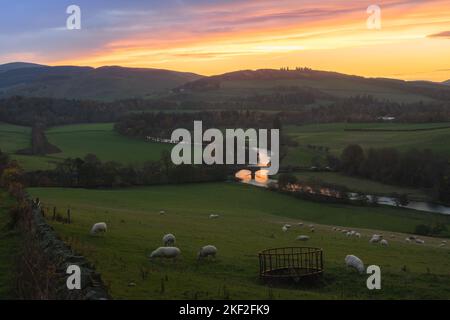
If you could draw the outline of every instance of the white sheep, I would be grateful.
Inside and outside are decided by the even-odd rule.
[[[361,259],[353,255],[347,255],[345,259],[345,262],[348,268],[349,267],[356,269],[359,273],[363,273],[364,271],[364,265]]]
[[[389,244],[387,240],[383,239],[380,241],[380,244],[383,246],[388,246]]]
[[[176,237],[172,234],[166,234],[165,236],[164,234],[163,240],[164,246],[169,247],[167,246],[172,246],[174,245],[176,241]]]
[[[446,245],[446,243],[443,243],[439,244],[439,247],[445,247]]]
[[[351,232],[347,232],[346,235],[347,237],[351,237],[352,235],[352,233]]]
[[[311,229],[310,227],[310,232],[313,233],[315,232],[315,228],[313,226]]]
[[[311,238],[310,237],[305,235],[301,235],[297,237],[296,240],[303,241],[307,241]]]
[[[285,224],[284,226],[289,229],[291,228],[291,225],[289,224]]]
[[[105,222],[100,222],[102,223],[97,223],[92,226],[90,233],[92,235],[94,235],[98,233],[102,232],[106,233],[107,231],[107,226]]]
[[[416,237],[415,242],[418,244],[423,244],[426,242],[424,240],[417,238]]]
[[[370,240],[368,241],[371,243],[377,243],[381,241],[383,237],[382,235],[374,234]]]
[[[150,259],[158,258],[162,258],[173,259],[177,258],[181,253],[180,249],[176,247],[159,247],[159,248],[153,251],[150,256]]]
[[[332,229],[333,231],[337,231],[337,227],[333,227]]]
[[[355,237],[360,238],[361,238],[361,234],[357,232],[355,233]]]
[[[285,226],[283,226],[282,229],[283,232],[287,232],[288,230],[289,229]]]
[[[411,239],[409,237],[404,240],[408,243],[412,242],[411,241]]]
[[[209,218],[211,219],[215,219],[219,218],[219,215],[217,214],[210,214]]]
[[[165,215],[166,214],[165,210],[162,210],[158,213],[161,215]]]
[[[198,259],[210,257],[210,256],[215,258],[218,251],[216,247],[212,245],[209,245],[202,247],[198,253]]]
[[[309,227],[310,228],[314,228],[314,224],[310,224]]]

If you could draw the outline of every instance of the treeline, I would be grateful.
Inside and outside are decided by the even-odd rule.
[[[128,136],[143,138],[147,136],[170,139],[172,133],[175,129],[182,128],[193,130],[193,121],[202,121],[203,125],[203,130],[210,128],[264,128],[269,129],[274,128],[281,129],[281,124],[277,114],[245,110],[247,111],[215,111],[203,112],[181,113],[169,113],[165,112],[151,113],[136,113],[122,117],[115,125],[115,130],[121,134]]]
[[[223,181],[227,179],[227,169],[223,166],[205,166],[183,165],[177,166],[173,165],[169,153],[164,153],[160,161],[147,162],[141,166],[127,165],[109,161],[104,163],[92,154],[88,154],[83,158],[67,159],[57,165],[54,170],[38,171],[23,173],[23,183],[29,187],[57,187],[90,188],[114,188],[166,184],[192,183],[197,182]]]
[[[419,188],[434,189],[438,199],[443,202],[450,203],[450,188],[449,177],[450,167],[447,159],[437,155],[430,150],[423,150],[411,149],[405,152],[401,152],[392,148],[387,148],[375,149],[371,148],[366,151],[359,145],[350,145],[343,150],[339,161],[334,161],[333,165],[345,174],[352,176],[356,176],[388,184]]]

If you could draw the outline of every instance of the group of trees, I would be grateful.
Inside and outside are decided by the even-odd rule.
[[[264,128],[269,129],[274,128],[281,129],[281,124],[277,114],[245,110],[247,111],[214,111],[202,112],[180,113],[168,113],[166,112],[133,114],[122,117],[115,125],[115,130],[124,135],[141,138],[150,136],[154,137],[170,139],[172,133],[175,129],[182,128],[193,130],[193,125],[194,121],[202,121],[203,125],[203,130],[210,128]]]
[[[104,163],[91,153],[82,158],[68,159],[57,165],[55,169],[51,170],[30,172],[24,174],[24,180],[27,186],[50,187],[48,186],[69,187],[98,188],[140,186],[148,185],[216,181],[223,181],[227,179],[227,172],[225,166],[204,166],[184,165],[176,166],[172,164],[169,154],[165,153],[160,161],[147,162],[141,166],[127,165],[109,161]]]
[[[430,150],[423,150],[411,149],[405,152],[400,152],[394,148],[371,149],[364,151],[362,147],[358,145],[350,145],[344,149],[340,158],[339,169],[347,175],[356,176],[378,181],[389,184],[405,186],[417,188],[424,188],[433,189],[437,191],[438,196],[441,201],[449,202],[450,195],[449,172],[449,167],[448,160],[435,154]]]

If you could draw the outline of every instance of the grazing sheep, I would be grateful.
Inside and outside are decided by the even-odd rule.
[[[349,267],[356,269],[359,273],[363,273],[364,271],[364,265],[361,259],[353,255],[347,255],[345,259],[345,262],[348,268]]]
[[[441,243],[446,244],[448,242],[446,240],[442,240]]]
[[[416,237],[415,242],[418,244],[423,244],[426,242],[424,240],[417,238]]]
[[[303,227],[304,224],[300,222],[301,223],[296,224],[300,227]]]
[[[390,235],[391,236],[389,237],[393,239],[397,237],[394,235]]]
[[[409,237],[404,240],[409,243],[411,242],[411,239]]]
[[[347,234],[345,233],[349,232],[349,230],[344,229],[340,231],[342,232],[341,233]]]
[[[290,227],[291,229],[291,225],[289,224],[285,224],[284,226],[289,229]]]
[[[313,226],[311,229],[310,227],[310,232],[313,233],[315,232],[315,228]]]
[[[207,245],[207,246],[202,247],[198,253],[198,259],[205,258],[209,257],[210,256],[215,258],[218,250],[217,249],[215,246],[211,245]]]
[[[175,244],[176,240],[175,236],[172,234],[167,234],[163,237],[162,241],[163,239],[164,246],[168,247],[169,246],[173,246]]]
[[[356,234],[355,232],[355,237],[360,238],[361,238],[361,234],[357,232]]]
[[[333,231],[337,231],[337,227],[333,227],[332,229]]]
[[[339,228],[337,228],[336,231],[340,232],[342,230]]]
[[[174,259],[178,257],[181,253],[180,249],[175,247],[160,247],[151,253],[150,258],[151,259],[157,258],[161,258]]]
[[[219,218],[219,215],[217,214],[210,214],[209,218],[211,219],[215,219]]]
[[[346,235],[347,237],[351,237],[352,236],[351,232],[347,232]]]
[[[446,243],[442,243],[438,246],[441,247],[447,246],[446,245]]]
[[[374,234],[370,240],[368,241],[371,243],[377,243],[381,241],[383,237],[382,235]]]
[[[283,226],[282,229],[283,232],[287,232],[288,230],[289,229],[285,226]]]
[[[314,224],[310,224],[309,227],[310,228],[314,228]]]
[[[166,214],[165,210],[162,210],[158,213],[161,215],[165,215]]]
[[[101,223],[97,223],[92,226],[90,233],[92,235],[94,235],[98,233],[102,232],[106,233],[107,231],[107,227],[106,223],[102,222]]]
[[[310,237],[305,235],[301,235],[297,237],[296,240],[302,241],[306,241],[310,239]]]
[[[389,245],[387,240],[383,239],[380,241],[380,244],[383,246],[388,246]]]

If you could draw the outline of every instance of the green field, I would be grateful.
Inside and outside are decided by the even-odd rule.
[[[408,194],[409,198],[412,199],[422,201],[430,201],[430,196],[424,191],[418,189],[403,187],[393,186],[370,180],[354,177],[347,176],[336,172],[319,172],[301,171],[294,174],[301,182],[318,181],[329,184],[333,184],[347,187],[350,191],[364,194],[377,195],[391,195],[395,193],[402,194]]]
[[[333,124],[322,124],[298,126],[289,126],[285,128],[285,133],[304,147],[309,144],[319,146],[328,147],[332,154],[339,156],[344,148],[351,144],[358,144],[365,148],[395,148],[401,151],[405,151],[412,148],[423,149],[431,149],[437,153],[450,158],[450,145],[442,142],[450,140],[450,128],[435,129],[441,127],[450,126],[448,123],[421,124],[387,124],[383,123],[369,124],[357,124],[335,123]],[[344,131],[347,129],[376,129],[373,131]],[[404,130],[425,129],[427,128],[431,130],[417,131],[394,131],[397,130]],[[289,162],[295,162],[295,158],[288,158]],[[374,131],[377,129],[391,130],[393,131]],[[314,154],[314,151],[308,150],[309,152]],[[303,159],[299,158],[299,162]],[[304,165],[311,165],[307,163]]]
[[[450,251],[446,248],[438,248],[439,239],[426,239],[426,245],[406,244],[403,240],[406,236],[396,232],[411,232],[417,224],[439,219],[448,225],[450,217],[440,217],[402,209],[328,205],[304,201],[263,189],[232,183],[219,183],[173,186],[164,186],[115,190],[54,189],[37,188],[28,190],[32,195],[41,199],[46,207],[56,206],[62,214],[69,205],[72,210],[73,223],[69,225],[51,222],[59,234],[78,251],[95,264],[114,297],[118,299],[239,299],[364,299],[443,299],[450,299]],[[259,282],[257,253],[264,248],[304,245],[294,240],[300,234],[310,235],[311,239],[306,245],[323,248],[326,270],[325,274],[318,284],[306,286],[276,286],[271,289]],[[382,271],[382,290],[375,292],[366,289],[366,277],[346,269],[343,260],[347,254],[357,254],[367,265],[378,264]],[[147,257],[151,251],[160,246],[162,236],[170,232],[177,236],[177,246],[182,250],[182,259],[174,263],[167,261],[150,262]],[[197,263],[195,256],[200,246],[214,244],[219,250],[217,260]],[[368,237],[376,231],[363,229],[392,230],[384,233],[391,243],[389,247],[368,244]],[[360,239],[348,239],[342,234],[331,231],[330,225],[357,228],[364,236]],[[281,225],[294,222],[319,223],[313,235],[305,228],[295,227],[283,234]],[[88,233],[92,223],[105,221],[109,227],[107,235],[91,237]],[[221,214],[219,219],[209,220],[210,213]],[[143,269],[150,273],[145,280],[140,274]],[[166,210],[166,215],[158,214],[161,209]],[[396,239],[390,239],[391,233],[396,235]],[[137,286],[129,286],[133,282]]]
[[[92,153],[96,155],[103,161],[115,161],[128,164],[138,164],[147,161],[159,160],[163,151],[172,149],[170,145],[146,142],[141,140],[128,138],[118,134],[113,129],[113,123],[107,123],[105,124],[90,124],[70,125],[51,128],[46,133],[49,142],[59,147],[62,151],[61,153],[44,156],[33,156],[13,155],[18,150],[23,149],[29,146],[31,139],[31,129],[27,127],[14,126],[6,124],[0,124],[0,134],[1,136],[0,149],[5,152],[13,154],[12,158],[18,160],[21,165],[27,170],[48,169],[53,168],[55,164],[66,158],[84,157],[87,153]]]
[[[13,201],[8,197],[6,193],[0,190],[0,300],[9,299],[14,298],[15,274],[15,265],[17,257],[17,252],[19,248],[19,238],[16,232],[8,229],[9,217],[8,210]]]

